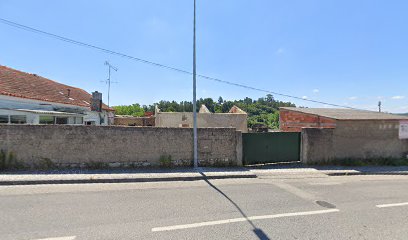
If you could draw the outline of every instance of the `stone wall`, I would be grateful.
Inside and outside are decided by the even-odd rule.
[[[171,164],[179,166],[190,166],[193,158],[193,144],[192,129],[180,128],[134,127],[100,126],[34,125],[0,125],[0,149],[7,152],[12,152],[18,161],[27,165],[33,165],[37,162],[45,159],[62,166],[81,166],[91,163],[103,163],[122,166],[157,166],[161,164],[160,158],[164,156],[171,156]],[[205,129],[198,129],[199,159],[202,166],[219,165],[229,165],[234,166],[242,164],[242,157],[241,134],[233,128],[207,128]]]
[[[197,113],[197,123],[199,128],[205,128],[230,127],[235,128],[245,134],[248,130],[247,125],[247,113]],[[158,127],[184,127],[189,128],[193,127],[193,112],[157,112],[156,117],[155,125]]]
[[[400,140],[398,135],[399,131],[399,121],[385,121],[378,120],[374,121],[337,121],[337,127],[334,129],[324,129],[306,128],[302,129],[301,161],[305,163],[312,163],[327,162],[332,160],[353,159],[399,158],[404,158],[408,153],[408,139]]]

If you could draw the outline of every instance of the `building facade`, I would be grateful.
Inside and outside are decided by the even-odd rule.
[[[112,123],[114,115],[112,109],[102,103],[102,94],[95,91],[92,95],[81,89],[66,85],[41,77],[37,75],[23,72],[0,65],[0,124],[57,124],[80,125],[108,125]]]

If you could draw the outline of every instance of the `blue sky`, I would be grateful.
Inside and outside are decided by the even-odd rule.
[[[360,108],[376,110],[379,99],[383,102],[383,110],[393,112],[408,112],[408,27],[408,1],[346,0],[288,0],[284,1],[266,0],[198,0],[197,37],[197,73],[229,81],[301,97]],[[25,0],[1,0],[0,5],[0,17],[46,31],[137,57],[192,71],[192,0],[109,0],[90,1],[74,0],[66,1],[44,0],[33,1]],[[101,82],[107,78],[107,69],[103,63],[107,59],[120,70],[112,74],[112,81],[118,81],[111,88],[111,105],[138,103],[149,104],[161,100],[188,100],[192,98],[191,76],[151,66],[94,50],[73,45],[40,35],[0,24],[0,64],[46,77],[67,84],[82,88],[90,92],[96,90],[102,91],[106,99],[107,86]],[[257,98],[266,95],[260,92],[198,79],[197,97],[214,97],[222,96],[226,99]],[[278,100],[291,101],[299,105],[311,107],[326,107],[317,104],[275,96]]]

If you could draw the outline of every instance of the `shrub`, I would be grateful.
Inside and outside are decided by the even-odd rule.
[[[167,168],[172,167],[172,159],[171,155],[161,155],[159,160],[160,164],[161,167],[165,167]]]

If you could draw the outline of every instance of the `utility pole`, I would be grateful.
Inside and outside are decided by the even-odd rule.
[[[194,168],[198,168],[198,149],[197,124],[197,120],[196,91],[196,0],[194,0],[194,12],[193,33],[193,134],[194,162]]]
[[[107,103],[109,108],[110,100],[110,93],[111,77],[111,69],[114,69],[112,70],[117,71],[118,69],[110,64],[108,61],[104,61],[106,62],[103,64],[108,66],[108,80],[107,78],[106,82],[108,85],[108,101]]]
[[[382,102],[380,101],[378,102],[379,112],[381,112],[381,110]]]

